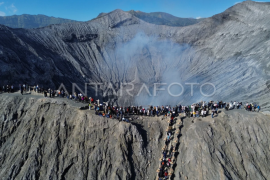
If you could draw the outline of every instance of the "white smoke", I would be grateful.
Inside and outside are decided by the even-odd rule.
[[[131,82],[135,79],[137,79],[133,93],[133,100],[136,105],[166,105],[164,104],[175,105],[180,103],[178,102],[191,103],[198,100],[200,95],[199,92],[200,88],[194,86],[194,91],[193,96],[191,96],[190,85],[186,85],[185,83],[197,83],[196,73],[192,72],[193,65],[194,65],[192,60],[195,53],[195,50],[190,46],[186,44],[179,44],[170,40],[161,38],[154,36],[148,36],[144,33],[140,32],[133,38],[127,42],[117,43],[115,49],[115,59],[114,63],[123,68],[117,70],[119,75],[123,77],[123,82]],[[149,90],[151,95],[147,92],[145,88],[140,92],[143,83],[145,83]],[[156,84],[156,89],[162,88],[166,90],[161,90],[154,91],[155,87],[154,83],[165,83],[167,84],[160,85]],[[126,96],[118,98],[124,102],[131,97]],[[179,94],[184,90],[181,96],[176,97],[171,95]],[[182,87],[177,85],[181,83]],[[170,91],[167,90],[170,85]],[[155,97],[153,94],[157,92]],[[175,85],[171,85],[173,82]]]

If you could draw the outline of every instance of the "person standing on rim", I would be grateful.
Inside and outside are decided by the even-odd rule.
[[[10,93],[10,89],[8,84],[6,87],[6,91],[9,93]]]
[[[23,86],[22,84],[20,88],[21,89],[21,93],[23,96]]]
[[[89,101],[89,110],[91,110],[91,101]]]
[[[15,92],[14,91],[14,88],[12,84],[11,86],[11,93]]]
[[[52,90],[53,89],[49,88],[49,93],[50,99],[52,96]]]

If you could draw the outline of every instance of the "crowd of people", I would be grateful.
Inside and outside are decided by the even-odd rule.
[[[0,86],[0,92],[2,93],[6,92],[9,93],[13,93],[14,91],[14,86],[12,85],[5,85],[7,86],[3,85],[5,86]]]
[[[23,94],[28,90],[33,89],[36,93],[40,93],[44,94],[44,97],[49,97],[51,98],[56,97],[60,97],[69,99],[77,102],[88,103],[89,105],[89,110],[94,109],[96,115],[111,118],[121,118],[122,120],[126,120],[124,117],[127,115],[133,115],[148,116],[152,117],[157,116],[166,116],[177,115],[182,112],[184,116],[191,117],[205,117],[211,115],[212,119],[216,115],[218,115],[218,109],[224,108],[226,110],[241,109],[243,105],[242,102],[234,102],[212,101],[207,102],[203,101],[187,106],[177,105],[173,107],[169,105],[163,106],[150,106],[146,107],[140,106],[129,106],[123,107],[114,105],[114,107],[106,102],[100,103],[100,100],[94,100],[94,98],[85,96],[81,93],[68,93],[63,90],[59,90],[40,88],[38,85],[31,87],[25,84],[20,84],[19,87],[21,94]],[[248,111],[259,112],[260,110],[260,106],[254,103],[246,103],[243,108]],[[10,93],[15,91],[13,85],[8,85],[0,87],[0,92],[6,92]]]
[[[245,107],[244,105],[245,110],[255,112],[259,112],[260,110],[260,106],[256,104],[250,103],[246,103]]]
[[[115,105],[113,106],[106,102],[100,103],[100,100],[94,100],[94,98],[85,96],[81,93],[67,93],[63,90],[54,90],[50,89],[46,90],[38,87],[38,84],[34,89],[39,93],[44,93],[44,97],[54,97],[56,96],[73,100],[77,102],[88,103],[89,105],[89,110],[93,109],[97,115],[109,118],[114,118],[126,121],[129,121],[124,117],[132,115],[148,116],[152,117],[157,116],[165,116],[167,117],[177,115],[182,112],[184,116],[191,117],[205,117],[211,115],[212,119],[216,115],[218,115],[218,109],[224,108],[225,110],[242,109],[242,102],[231,102],[215,101],[217,102],[211,101],[207,102],[203,101],[187,106],[177,105],[173,107],[169,105],[163,106],[164,105],[158,106],[150,106],[146,107],[140,106],[128,106],[124,107]],[[259,112],[261,106],[250,103],[252,104],[247,104],[243,107],[248,111],[255,111]]]
[[[160,163],[159,168],[157,171],[157,179],[160,180],[167,179],[172,176],[175,166],[177,148],[179,145],[180,125],[182,124],[182,120],[180,118],[181,122],[176,125],[176,121],[177,119],[172,113],[172,115],[169,121],[168,122],[168,127],[166,131],[167,135],[165,139],[164,138],[165,144],[165,145],[162,150],[162,156],[159,163]],[[178,130],[176,133],[175,130],[178,129]],[[179,124],[179,128],[177,127]]]
[[[16,88],[12,85],[6,85],[0,86],[0,93],[6,93],[4,92],[9,93],[14,93],[14,92],[19,90],[21,92],[22,96],[27,90],[30,91],[29,86],[26,84],[18,84],[20,85],[16,86]]]
[[[30,94],[30,86],[26,84],[19,84],[19,88],[22,95],[26,93],[28,91]]]
[[[57,97],[65,98],[76,101],[76,102],[87,103],[89,107],[89,110],[94,110],[96,115],[109,118],[114,118],[123,121],[129,122],[129,119],[127,117],[134,115],[142,116],[157,117],[162,116],[169,119],[169,124],[167,130],[167,136],[165,139],[165,145],[163,149],[162,157],[160,160],[160,166],[158,170],[158,180],[169,178],[173,172],[173,167],[175,160],[175,156],[176,148],[178,141],[178,136],[173,136],[173,127],[176,122],[176,120],[180,113],[185,117],[192,117],[196,118],[201,117],[205,117],[210,115],[213,119],[215,114],[218,115],[218,110],[223,108],[228,111],[235,109],[242,109],[242,105],[247,112],[248,111],[255,112],[260,112],[260,106],[255,103],[247,103],[243,106],[243,102],[233,102],[211,101],[207,102],[203,101],[186,106],[176,105],[172,107],[169,105],[153,106],[151,105],[147,107],[139,106],[128,106],[124,107],[115,105],[111,105],[107,102],[103,102],[101,103],[99,99],[95,100],[93,97],[89,97],[85,96],[81,93],[67,93],[63,90],[57,90],[41,88],[37,85],[38,86],[31,87],[25,84],[19,84],[19,90],[23,96],[23,93],[32,88],[36,93],[40,93],[44,94],[44,97],[48,97],[52,98]],[[4,92],[11,93],[15,91],[13,85],[0,86],[0,92]],[[175,139],[176,137],[175,144],[173,142],[174,137]],[[178,135],[180,132],[179,130],[176,134]]]
[[[93,98],[89,102],[89,109],[94,108],[96,115],[111,118],[115,118],[113,117],[119,118],[120,116],[121,120],[124,116],[134,115],[147,116],[153,117],[157,116],[163,116],[167,117],[172,116],[176,116],[182,112],[184,117],[194,117],[196,118],[201,117],[205,117],[211,115],[212,119],[216,115],[218,115],[218,110],[223,108],[226,110],[241,109],[242,105],[242,102],[230,102],[228,103],[220,101],[215,102],[211,101],[206,103],[204,101],[187,106],[177,105],[173,107],[169,105],[163,106],[149,106],[146,108],[142,106],[129,106],[125,107],[117,106],[111,106],[106,102],[100,104],[99,100],[93,102]],[[261,106],[250,104],[246,104],[245,109],[249,111],[255,111],[259,112]]]
[[[44,97],[48,97],[52,98],[56,97],[65,98],[76,101],[76,102],[89,103],[91,100],[91,98],[89,98],[81,93],[77,93],[75,92],[74,94],[66,92],[62,89],[63,90],[55,90],[51,88],[46,89],[44,88],[40,88],[38,85],[33,87],[33,91],[37,92],[35,93],[40,93],[44,95]]]

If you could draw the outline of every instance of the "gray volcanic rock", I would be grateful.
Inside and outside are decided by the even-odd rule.
[[[108,91],[107,96],[100,100],[109,101],[123,105],[141,104],[145,106],[151,104],[155,105],[198,102],[200,100],[233,100],[259,103],[266,113],[269,109],[269,67],[270,3],[262,3],[247,1],[230,8],[224,12],[190,26],[182,27],[172,27],[147,23],[124,11],[117,10],[88,22],[78,22],[33,29],[14,29],[0,25],[0,81],[4,84],[14,84],[25,83],[56,88],[62,83],[69,88],[74,81],[82,88],[85,82],[111,83],[117,93],[121,93],[121,83],[133,82],[134,86],[133,97],[129,96],[125,90],[123,96],[117,97],[107,85],[99,88],[98,97]],[[111,119],[95,116],[92,111],[82,110],[62,99],[50,99],[30,95],[20,96],[16,94],[9,95],[1,94],[0,109],[0,178],[5,179],[151,179],[155,178],[167,125],[167,121],[160,118],[138,118],[130,124]],[[242,180],[269,179],[270,166],[269,155],[269,116],[259,113],[253,113],[240,110],[221,112],[214,118],[183,119],[181,134],[174,179],[186,180],[207,179],[237,179]],[[142,84],[146,83],[152,96],[155,82],[160,83],[164,82],[168,83],[179,82],[186,88],[181,97],[172,97],[159,93],[157,97],[147,96],[145,90],[140,96],[136,96]],[[211,83],[216,86],[216,93],[210,97],[200,95],[200,84]],[[184,83],[199,83],[194,88],[194,96],[190,95],[190,86]],[[211,92],[211,88],[206,86],[201,90],[206,93]],[[126,83],[123,90],[131,88]],[[89,96],[93,93],[94,87],[91,87]]]
[[[164,104],[191,103],[202,100],[245,101],[260,103],[265,111],[269,110],[269,47],[269,38],[270,26],[268,22],[269,16],[269,3],[261,3],[248,1],[235,5],[222,13],[206,19],[194,25],[183,27],[173,27],[162,25],[156,25],[145,22],[127,12],[117,10],[90,21],[57,25],[32,30],[16,29],[16,30],[1,26],[0,31],[0,65],[1,81],[5,84],[9,83],[18,84],[24,82],[31,84],[42,84],[47,87],[58,87],[62,82],[71,90],[71,83],[75,82],[83,87],[85,82],[95,82],[107,84],[112,83],[119,96],[122,83],[134,82],[134,97],[126,96],[117,98],[106,85],[101,87],[98,94],[100,96],[109,90],[109,95],[103,98],[104,101],[110,100],[111,102],[132,105],[133,103],[147,105],[151,103],[158,105]],[[153,96],[153,84],[157,83],[164,82],[168,83],[177,82],[184,85],[185,90],[182,96],[175,98],[164,95],[162,103],[145,96],[145,90],[140,99],[135,96],[139,91],[142,83],[147,83]],[[216,87],[216,93],[210,97],[201,96],[200,85],[210,83]],[[190,86],[184,83],[198,83],[194,90],[194,96],[190,92]],[[213,88],[207,86],[203,90],[208,96]],[[90,89],[92,95],[94,87]]]
[[[269,179],[270,177],[269,159],[270,155],[269,150],[269,131],[270,124],[269,117],[265,116],[260,113],[247,112],[243,110],[234,110],[227,112],[223,112],[213,119],[211,118],[201,118],[193,123],[192,124],[190,119],[184,120],[184,127],[181,132],[183,136],[181,137],[179,151],[179,156],[177,160],[177,167],[175,179],[218,179],[222,180],[237,179],[241,180],[264,179]]]
[[[157,12],[145,13],[145,12],[130,10],[132,11],[127,11],[136,17],[143,20],[143,21],[154,24],[159,25],[175,26],[180,27],[192,25],[197,23],[203,20],[203,19],[186,18],[182,18],[176,17],[170,14],[162,12]]]
[[[137,18],[149,23],[157,25],[163,25],[180,27],[192,25],[198,23],[204,19],[204,18],[199,19],[189,18],[183,18],[177,17],[167,13],[161,12],[155,12],[147,13],[140,11],[136,11],[132,10],[130,11],[126,11],[131,14]],[[96,17],[99,18],[108,14],[106,13],[101,13]]]
[[[46,99],[44,98],[1,95],[0,114],[1,114],[0,125],[0,173],[1,179],[109,179],[147,179],[155,176],[159,161],[163,139],[165,136],[166,121],[161,121],[153,119],[139,120],[134,120],[132,124],[96,116],[93,112],[88,110],[83,111],[60,100]]]
[[[81,110],[62,99],[51,99],[38,96],[13,94],[11,95],[1,94],[0,113],[0,173],[1,179],[95,179],[152,179],[156,178],[160,158],[162,154],[162,149],[166,135],[165,130],[168,125],[167,121],[160,118],[153,118],[141,117],[132,121],[131,123],[127,123],[94,115],[93,111]],[[249,112],[242,110],[221,111],[213,120],[210,116],[203,118],[183,118],[183,125],[181,129],[180,144],[177,155],[175,172],[173,178],[182,180],[191,179],[229,179],[245,180],[258,179],[269,179],[270,162],[269,157],[269,129],[270,125],[269,117],[261,113]]]
[[[108,13],[102,13],[104,12],[100,13],[97,17],[98,18],[107,14]]]

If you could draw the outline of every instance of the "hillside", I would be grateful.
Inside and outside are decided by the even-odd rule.
[[[75,22],[77,21],[66,19],[60,18],[50,17],[43,15],[32,15],[24,14],[22,15],[4,16],[0,16],[0,24],[13,28],[25,28],[27,29],[32,28],[36,28],[43,27],[54,24],[59,24]]]
[[[161,25],[173,26],[180,27],[191,25],[195,24],[203,20],[205,18],[200,19],[188,18],[182,18],[176,17],[170,14],[162,12],[156,12],[146,13],[141,11],[137,11],[131,10],[132,11],[127,11],[127,12],[140,19],[144,21],[152,24]],[[98,18],[106,15],[108,13],[101,13],[96,17]]]
[[[27,96],[0,94],[1,101],[0,106],[1,108],[0,113],[4,116],[0,120],[0,171],[1,179],[59,179],[61,180],[68,179],[144,179],[155,176],[162,145],[162,140],[165,136],[166,121],[160,121],[156,119],[150,119],[146,121],[139,120],[141,124],[134,122],[132,124],[121,122],[115,119],[108,119],[94,115],[93,111],[85,111],[71,105],[67,102],[61,99],[46,99],[41,96]],[[146,135],[141,127],[145,127],[150,126],[147,137],[141,137]]]
[[[156,171],[160,165],[159,160],[162,155],[162,150],[166,136],[167,119],[141,116],[128,123],[95,115],[91,110],[81,110],[76,106],[71,105],[69,100],[57,98],[53,99],[43,97],[39,95],[23,95],[16,94],[0,94],[0,112],[1,116],[0,123],[0,174],[2,180],[15,179],[58,179],[62,180],[81,179],[96,179],[100,180],[111,179],[155,179],[157,175]],[[213,120],[210,116],[203,118],[182,118],[183,124],[177,148],[175,170],[173,179],[185,180],[190,179],[234,179],[238,180],[268,179],[270,168],[269,156],[270,124],[269,118],[261,113],[251,112],[240,110],[225,111],[221,109],[218,115]],[[178,116],[176,121],[181,122]],[[176,131],[172,134],[176,137]]]
[[[114,103],[131,105],[136,104],[140,105],[159,104],[189,104],[203,100],[214,100],[252,102],[259,104],[267,112],[270,107],[268,100],[269,96],[269,42],[270,25],[267,20],[270,18],[269,3],[247,1],[236,5],[223,12],[194,25],[182,27],[175,27],[150,24],[122,10],[116,10],[101,17],[88,22],[80,22],[57,25],[36,29],[12,29],[0,25],[0,65],[1,79],[3,84],[11,83],[16,85],[25,82],[32,84],[41,84],[46,87],[58,88],[62,82],[71,90],[71,83],[76,82],[83,89],[85,82],[92,82],[105,83],[99,89],[97,98]],[[176,98],[161,93],[159,98],[148,97],[145,90],[140,96],[136,96],[140,89],[142,83],[146,83],[153,95],[154,82],[164,82],[168,83],[178,82],[184,85],[185,90],[182,96]],[[107,84],[112,83],[116,93],[120,93],[121,83],[134,82],[133,96],[124,95],[120,97],[115,97]],[[216,93],[210,97],[204,96],[200,93],[200,86],[206,83],[211,83],[215,85]],[[193,96],[191,96],[190,86],[185,83],[199,83],[195,87]],[[211,87],[204,89],[205,93],[210,94]],[[108,92],[107,97],[102,97],[104,92]],[[124,86],[124,92],[130,87]],[[90,89],[92,95],[94,87]]]
[[[140,18],[133,14],[118,9],[87,22],[73,22],[47,25],[39,28],[12,28],[0,24],[0,86],[10,84],[17,88],[19,84],[40,85],[38,87],[58,89],[60,85],[64,85],[71,92],[73,83],[77,84],[75,91],[85,93],[99,100],[99,104],[104,102],[121,107],[128,106],[164,106],[180,104],[185,106],[202,101],[213,101],[253,103],[261,106],[261,112],[253,112],[237,109],[226,111],[222,108],[218,109],[218,115],[194,118],[184,117],[184,112],[170,122],[167,116],[152,117],[137,115],[124,115],[129,119],[130,123],[95,115],[94,110],[88,110],[88,105],[65,98],[45,98],[40,94],[0,93],[0,179],[7,180],[15,179],[32,180],[36,179],[63,180],[85,179],[106,180],[148,180],[157,178],[157,172],[163,157],[169,155],[168,151],[163,153],[168,131],[171,130],[171,138],[167,148],[174,146],[172,158],[174,172],[170,179],[175,180],[270,180],[270,115],[270,22],[270,3],[247,1],[237,4],[225,11],[197,23],[181,26],[171,25],[178,20],[167,14],[146,14],[139,12]],[[171,88],[170,95],[168,89],[173,85],[181,84],[183,88]],[[87,83],[96,83],[97,92],[95,95],[95,86]]]
[[[138,18],[143,20],[144,21],[152,24],[161,25],[173,26],[180,27],[192,25],[197,23],[203,20],[203,19],[186,18],[182,18],[176,17],[167,13],[159,12],[145,13],[145,12],[130,10],[132,11],[127,11],[131,14]]]

